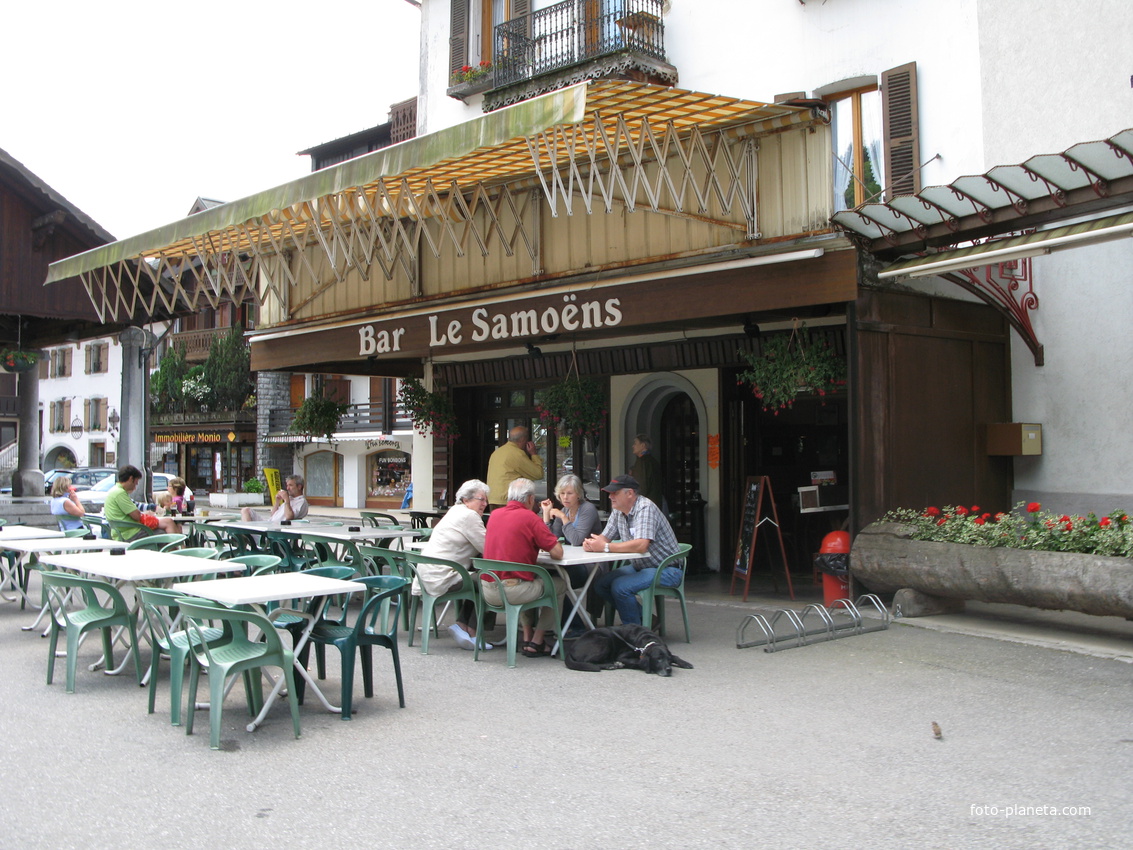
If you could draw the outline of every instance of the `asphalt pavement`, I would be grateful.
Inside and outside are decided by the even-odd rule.
[[[550,848],[843,848],[1089,848],[1125,846],[1133,813],[1133,740],[1131,638],[1115,630],[1108,657],[993,633],[987,636],[899,620],[886,630],[778,652],[736,648],[736,628],[747,614],[791,603],[767,589],[743,603],[716,580],[690,579],[692,642],[686,645],[675,606],[668,608],[671,649],[696,666],[665,679],[634,671],[572,672],[552,658],[520,659],[512,670],[498,649],[476,661],[443,630],[426,655],[400,643],[408,706],[398,709],[388,653],[375,651],[377,694],[365,700],[357,683],[355,718],[347,723],[310,700],[301,708],[302,738],[294,739],[285,701],[277,704],[262,727],[250,734],[240,686],[226,700],[221,751],[209,750],[207,713],[201,712],[193,737],[168,723],[168,666],[163,666],[156,714],[146,713],[146,694],[129,675],[110,677],[85,670],[99,653],[94,639],[83,645],[76,694],[66,695],[61,662],[54,685],[45,685],[47,640],[21,629],[32,617],[13,603],[0,604],[0,699],[4,708],[0,847],[24,848],[351,846],[477,849],[490,845]],[[337,702],[339,661],[332,652],[325,690]],[[801,587],[799,605],[814,598],[814,588]]]

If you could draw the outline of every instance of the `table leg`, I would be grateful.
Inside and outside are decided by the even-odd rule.
[[[576,616],[580,617],[589,630],[594,628],[593,622],[583,604],[589,589],[597,573],[599,563],[592,563],[590,567],[584,584],[577,592],[571,587],[569,574],[563,565],[553,564],[566,584],[566,591],[573,604],[562,630],[564,634],[569,630]],[[552,656],[559,652],[561,637],[556,640],[552,650]]]

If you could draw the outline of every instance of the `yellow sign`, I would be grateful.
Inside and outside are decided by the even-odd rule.
[[[282,488],[282,484],[280,470],[273,468],[264,468],[264,474],[267,484],[269,495],[273,500],[275,496]]]

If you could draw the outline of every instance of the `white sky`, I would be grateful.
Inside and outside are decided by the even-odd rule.
[[[7,4],[0,23],[4,31],[0,51],[0,147],[120,240],[184,217],[198,195],[229,202],[309,174],[310,158],[295,152],[388,121],[389,106],[417,94],[420,11],[403,0],[322,0],[318,2],[247,0],[107,0],[99,3],[60,0]]]

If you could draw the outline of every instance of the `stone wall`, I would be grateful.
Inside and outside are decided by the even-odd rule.
[[[291,373],[261,371],[257,373],[256,387],[257,401],[257,438],[256,449],[257,469],[266,488],[267,483],[262,476],[262,468],[278,468],[283,478],[294,471],[294,448],[292,443],[272,443],[263,441],[269,430],[269,419],[270,411],[291,407],[290,388]]]

